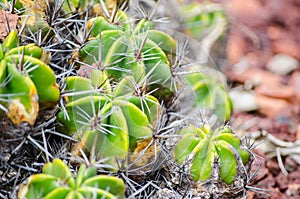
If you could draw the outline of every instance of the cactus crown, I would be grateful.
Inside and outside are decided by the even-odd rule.
[[[18,197],[32,199],[37,198],[60,199],[68,198],[72,199],[77,198],[101,198],[105,199],[118,198],[124,198],[124,194],[125,190],[124,182],[120,179],[116,177],[103,175],[97,175],[96,168],[91,167],[87,168],[85,165],[81,165],[78,171],[76,178],[74,179],[73,175],[70,170],[70,169],[64,162],[59,159],[55,159],[55,160],[44,165],[42,173],[33,175],[27,180],[27,183],[22,185],[19,192]]]
[[[215,161],[216,160],[220,165],[220,177],[222,181],[228,184],[231,184],[236,176],[239,168],[247,163],[249,159],[250,155],[248,151],[242,148],[240,139],[234,135],[232,131],[229,127],[225,126],[215,130],[212,130],[208,123],[199,128],[193,126],[189,126],[179,131],[179,133],[182,137],[180,141],[176,144],[175,151],[175,158],[179,163],[183,163],[185,161],[191,161],[191,166],[190,171],[195,181],[199,180],[204,181],[210,179]]]

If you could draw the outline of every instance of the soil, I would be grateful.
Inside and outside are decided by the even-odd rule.
[[[271,1],[263,0],[228,0],[223,2],[225,4],[232,22],[230,31],[227,51],[228,61],[228,66],[224,70],[231,85],[231,89],[239,87],[254,95],[259,108],[251,112],[235,112],[231,121],[233,126],[242,128],[242,134],[249,136],[258,131],[264,130],[279,139],[294,144],[299,143],[300,139],[300,66],[298,62],[297,67],[280,75],[273,72],[267,67],[269,62],[274,55],[279,54],[287,55],[299,61],[300,61],[300,0],[275,0]],[[265,193],[261,194],[253,192],[249,192],[249,198],[295,199],[300,197],[300,167],[289,154],[282,156],[283,165],[289,174],[284,174],[279,165],[276,157],[272,157],[258,147],[255,151],[258,157],[255,162],[254,170],[259,167],[258,172],[251,185],[257,188],[267,190],[267,194]],[[253,78],[259,75],[262,77],[260,83],[255,85]]]

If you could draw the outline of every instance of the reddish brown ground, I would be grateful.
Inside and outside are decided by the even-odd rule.
[[[250,113],[240,112],[234,112],[234,120],[238,120],[241,123],[246,123],[252,120],[254,123],[247,128],[247,132],[263,129],[282,140],[294,142],[300,139],[300,66],[286,75],[277,75],[269,71],[266,66],[271,57],[276,54],[281,53],[289,55],[300,61],[300,0],[227,0],[225,1],[232,23],[227,51],[228,53],[229,65],[226,71],[228,78],[234,86],[238,84],[244,85],[256,76],[262,76],[262,80],[260,84],[250,89],[253,92],[258,103],[258,110]],[[289,156],[283,157],[284,166],[290,174],[284,176],[279,167],[276,158],[270,158],[260,150],[255,151],[265,159],[257,160],[256,164],[262,163],[259,175],[253,182],[253,186],[271,191],[269,196],[252,193],[249,194],[249,198],[295,199],[300,197],[300,166],[293,161]],[[248,68],[242,72],[237,72],[239,66],[238,65],[242,60],[248,64]]]

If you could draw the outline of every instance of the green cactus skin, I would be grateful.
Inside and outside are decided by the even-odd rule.
[[[22,56],[23,60],[24,64],[25,62],[24,69],[29,72],[28,73],[28,74],[33,82],[38,92],[40,108],[42,109],[46,109],[47,108],[52,107],[57,104],[57,103],[60,98],[60,92],[59,87],[56,83],[56,77],[54,73],[50,67],[46,64],[38,59],[27,55]],[[13,55],[7,56],[5,59],[7,62],[21,64],[20,55],[15,54]]]
[[[16,31],[11,31],[2,44],[1,47],[3,53],[1,57],[1,77],[0,81],[1,87],[1,94],[4,96],[9,96],[9,103],[4,104],[8,110],[7,116],[17,125],[23,122],[27,122],[32,125],[33,125],[40,110],[46,109],[55,106],[60,98],[60,91],[58,86],[56,83],[56,77],[54,73],[45,62],[48,62],[50,58],[49,54],[42,49],[33,44],[29,44],[24,46],[19,46],[19,39]],[[5,85],[4,80],[9,80]]]
[[[6,63],[4,60],[0,61],[5,63],[7,67],[7,74],[11,74],[11,78],[6,87],[7,93],[12,94],[8,98],[9,102],[7,106],[8,110],[7,115],[12,122],[17,125],[23,122],[27,122],[32,125],[34,124],[38,114],[39,109],[38,100],[37,90],[34,84],[28,74],[22,74],[17,68],[16,64]]]
[[[134,149],[138,140],[145,139],[152,136],[151,124],[149,123],[147,115],[134,104],[120,99],[114,99],[111,103],[105,96],[87,96],[66,105],[66,107],[69,118],[68,120],[66,116],[62,110],[56,117],[61,124],[65,133],[69,135],[74,135],[74,134],[82,140],[79,144],[79,148],[83,148],[90,152],[97,134],[99,140],[106,140],[113,144],[110,148],[110,144],[105,145],[98,141],[96,154],[102,157],[105,156],[111,156],[111,152],[117,147],[122,151],[128,152],[128,145],[131,151]],[[112,155],[124,158],[124,154],[113,153]],[[99,119],[101,122],[95,124],[95,120]],[[104,111],[108,106],[110,110]],[[97,113],[97,115],[93,114]]]
[[[2,49],[4,53],[5,53],[14,48],[18,46],[19,44],[19,40],[17,32],[13,30],[14,31],[11,31],[5,39],[2,44]]]
[[[99,35],[102,31],[109,30],[118,30],[126,32],[131,30],[129,29],[131,28],[129,20],[126,14],[122,11],[118,11],[118,12],[115,17],[115,21],[113,22],[108,21],[105,17],[101,16],[94,18],[93,18],[89,20],[87,25],[89,30],[91,29],[91,36],[95,37]]]
[[[183,129],[178,133],[183,136],[176,145],[174,152],[176,161],[181,164],[186,160],[192,158],[190,172],[192,176],[195,181],[204,181],[208,180],[211,176],[212,172],[212,168],[214,160],[219,161],[220,165],[220,176],[221,180],[227,184],[231,184],[234,180],[237,174],[238,164],[242,164],[244,165],[248,162],[250,155],[248,151],[241,148],[241,143],[238,137],[234,135],[229,127],[222,127],[214,131],[207,125],[202,126],[204,127],[198,128],[191,126]]]
[[[88,42],[84,47],[79,50],[79,60],[90,65],[97,64],[101,61],[101,67],[109,77],[119,81],[125,76],[133,76],[136,82],[143,80],[148,82],[148,91],[157,90],[153,95],[162,100],[172,96],[171,83],[171,70],[170,63],[175,62],[176,41],[169,35],[160,31],[152,30],[154,24],[152,21],[142,20],[136,25],[134,30],[131,32],[132,27],[125,28],[121,28],[107,21],[103,16],[89,20],[89,27],[93,27],[94,34],[97,38]],[[102,46],[101,51],[101,59],[99,57],[99,46]],[[122,17],[126,19],[125,13],[120,12]]]
[[[15,7],[14,5],[15,9],[19,10],[23,8],[23,7],[22,3],[18,0],[15,1]],[[11,4],[12,0],[0,0],[0,2],[7,6],[8,8],[9,4],[8,5],[9,1]],[[1,5],[0,8],[2,8]]]
[[[74,101],[67,104],[65,108],[66,108],[67,114],[63,111],[59,112],[57,116],[57,119],[61,126],[63,133],[65,133],[69,135],[72,135],[78,132],[78,131],[82,131],[88,124],[89,120],[93,117],[96,112],[101,110],[104,106],[104,105],[108,103],[108,99],[104,96],[86,96]],[[85,116],[81,114],[85,114],[87,116]]]
[[[145,19],[141,19],[136,25],[134,29],[134,33],[137,34],[138,34],[149,31],[150,30],[154,29],[155,24],[154,23],[153,21]]]
[[[36,44],[28,44],[24,46],[19,46],[12,49],[8,51],[5,55],[5,57],[7,57],[13,55],[24,55],[32,57],[42,61],[43,62],[47,64],[49,63],[50,59],[50,55],[41,48],[37,46],[34,45]]]
[[[119,30],[104,30],[106,31],[101,31],[101,35],[99,35],[94,39],[90,41],[87,42],[79,51],[80,60],[84,62],[85,63],[92,65],[94,63],[99,61],[99,47],[102,46],[101,51],[101,61],[104,62],[108,52],[110,48],[116,40],[122,36],[123,32]]]
[[[142,112],[138,107],[131,103],[127,101],[115,99],[113,103],[115,105],[120,107],[126,119],[129,135],[129,147],[132,151],[136,146],[138,140],[147,139],[151,137],[152,135],[152,131],[150,127],[151,127],[147,117],[145,113]]]
[[[43,169],[43,173],[33,175],[28,178],[27,182],[22,184],[18,193],[18,198],[21,199],[25,198],[32,199],[38,198],[47,199],[75,199],[94,198],[105,199],[120,198],[124,198],[125,187],[124,182],[120,179],[116,177],[103,175],[97,175],[97,169],[92,167],[87,168],[85,165],[81,165],[79,169],[77,174],[76,179],[74,179],[69,167],[65,163],[59,159],[55,159],[55,160],[44,165]]]
[[[181,14],[182,13],[186,13],[181,16],[185,16],[183,18],[183,22],[184,32],[189,35],[193,38],[197,40],[201,38],[204,34],[208,34],[205,31],[210,28],[210,29],[217,26],[223,26],[223,21],[225,21],[226,17],[224,10],[221,9],[216,7],[215,9],[213,4],[210,4],[210,9],[208,9],[209,5],[205,4],[194,3],[186,6],[182,6],[181,10]]]
[[[149,39],[158,45],[164,52],[167,56],[167,57],[170,62],[170,63],[174,63],[174,62],[176,58],[176,40],[168,34],[158,30],[149,30],[149,31],[141,33],[140,35],[144,37],[147,35],[148,40]]]
[[[117,171],[117,164],[116,159],[123,159],[127,156],[129,144],[129,140],[128,131],[126,120],[120,108],[116,107],[112,107],[111,103],[104,106],[99,113],[95,117],[101,118],[101,122],[97,124],[93,124],[85,128],[81,135],[81,140],[79,144],[77,144],[73,150],[73,155],[79,153],[79,150],[82,149],[90,154],[94,149],[93,153],[97,159],[106,159],[106,163],[110,164],[112,170]],[[92,118],[91,121],[97,121],[97,118]]]
[[[135,81],[133,77],[131,76],[126,76],[120,81],[114,89],[114,97],[120,99],[131,102],[135,105],[146,114],[148,119],[151,124],[155,125],[157,118],[161,111],[159,101],[154,96],[145,94],[143,90],[139,90],[141,89],[136,85],[135,86]]]
[[[152,133],[151,126],[155,123],[160,112],[160,105],[157,99],[151,95],[141,96],[135,95],[134,78],[130,76],[124,78],[113,90],[113,94],[111,98],[104,94],[92,93],[82,95],[75,98],[69,98],[66,108],[66,112],[62,110],[58,113],[57,118],[60,124],[59,130],[71,136],[75,136],[82,141],[73,149],[73,154],[79,154],[80,148],[90,153],[93,147],[98,158],[106,158],[111,165],[116,167],[115,158],[123,159],[127,156],[129,151],[133,151],[140,140],[148,139],[152,137]],[[80,77],[72,77],[67,80],[67,87],[70,91],[79,92],[93,89],[92,81],[86,78]]]

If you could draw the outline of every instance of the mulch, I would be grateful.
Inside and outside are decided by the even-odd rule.
[[[224,71],[232,87],[242,86],[246,90],[252,93],[255,97],[258,106],[257,110],[250,112],[235,112],[233,116],[232,125],[235,126],[235,121],[246,124],[250,121],[254,121],[252,125],[247,126],[246,131],[248,135],[256,131],[264,130],[281,140],[291,142],[300,141],[300,66],[283,75],[277,74],[271,71],[267,66],[272,57],[277,54],[284,54],[296,59],[300,62],[300,0],[274,0],[270,1],[266,0],[228,0],[223,2],[226,6],[231,22],[231,26],[227,51],[228,61],[228,65]],[[295,199],[300,197],[300,167],[290,156],[282,157],[283,164],[288,172],[287,176],[281,171],[276,157],[271,157],[258,149],[254,152],[259,155],[253,168],[261,167],[258,171],[258,175],[250,185],[259,188],[269,190],[269,195],[249,192],[249,198]],[[260,78],[259,84],[255,84],[255,79]],[[249,82],[254,84],[249,86]]]

